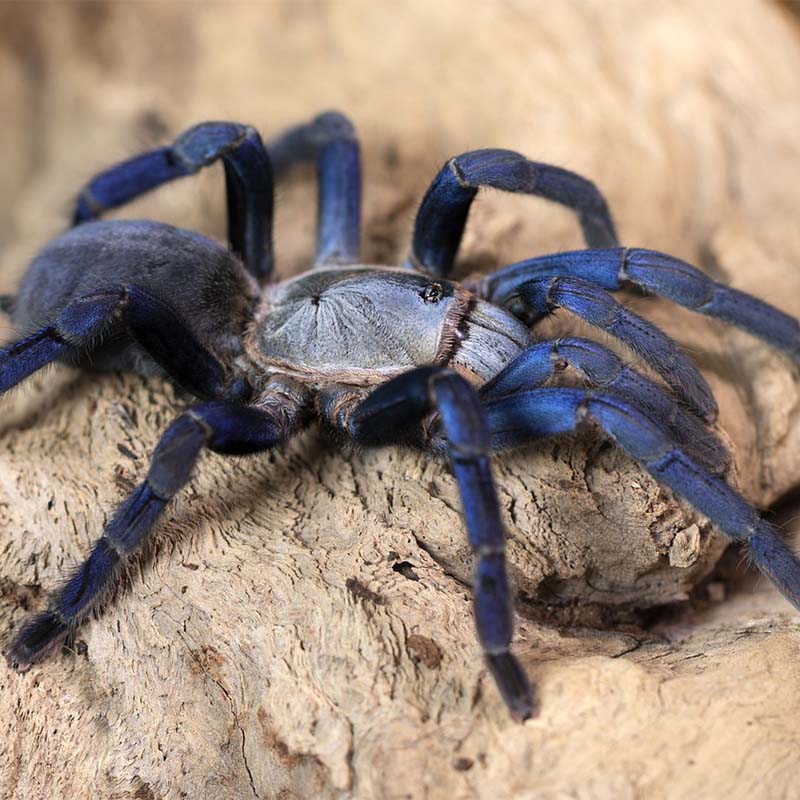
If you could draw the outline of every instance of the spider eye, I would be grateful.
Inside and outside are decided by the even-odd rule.
[[[420,294],[425,303],[438,303],[443,294],[443,286],[439,283],[432,283],[425,287]]]

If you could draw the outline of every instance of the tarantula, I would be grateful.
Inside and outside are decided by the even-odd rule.
[[[704,424],[715,418],[716,402],[699,371],[659,329],[616,302],[607,291],[630,285],[739,326],[800,360],[799,322],[754,298],[716,283],[685,262],[654,251],[620,247],[606,201],[593,183],[571,172],[498,148],[468,152],[448,160],[429,188],[416,215],[411,256],[402,267],[363,265],[359,260],[361,184],[360,150],[352,125],[342,114],[330,112],[290,130],[266,147],[253,127],[212,121],[189,128],[175,142],[120,163],[92,179],[78,196],[72,229],[46,245],[29,267],[13,304],[13,319],[23,338],[0,350],[0,391],[5,391],[52,361],[164,374],[203,402],[182,412],[162,435],[145,479],[117,509],[88,557],[43,610],[25,623],[6,653],[11,666],[23,671],[63,641],[96,607],[130,555],[142,547],[170,499],[188,482],[201,449],[238,456],[278,447],[315,416],[360,445],[414,444],[449,459],[460,490],[466,528],[477,557],[474,601],[477,629],[486,663],[511,714],[522,721],[533,713],[532,688],[511,649],[513,615],[504,554],[504,532],[490,465],[490,450],[573,431],[585,420],[593,421],[642,465],[748,550],[756,565],[800,608],[800,565],[782,539],[724,479],[731,456]],[[448,280],[472,202],[481,186],[540,196],[576,211],[588,248],[516,262],[467,285]],[[93,221],[101,214],[169,181],[190,174],[219,159],[225,167],[229,248],[196,233],[151,221]],[[306,159],[316,161],[319,189],[316,258],[312,271],[272,284],[273,176]],[[663,379],[666,386],[639,374],[604,346],[583,338],[536,341],[530,326],[559,307],[568,310],[625,344]],[[568,365],[584,375],[594,389],[542,386]]]

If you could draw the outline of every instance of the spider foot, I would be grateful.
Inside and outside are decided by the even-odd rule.
[[[487,664],[504,702],[515,721],[523,722],[539,712],[535,705],[532,688],[523,668],[514,655],[506,651],[498,653],[487,653],[486,658]]]
[[[11,644],[5,654],[7,662],[12,669],[20,673],[25,672],[36,662],[41,659],[64,641],[69,633],[69,628],[57,615],[49,611],[38,614],[20,631]]]

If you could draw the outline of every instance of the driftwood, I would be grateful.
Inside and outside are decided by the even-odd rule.
[[[153,547],[101,618],[85,626],[72,649],[19,676],[0,666],[0,796],[138,798],[796,797],[800,701],[798,617],[764,581],[757,584],[733,556],[708,578],[725,541],[596,431],[501,456],[495,468],[509,531],[509,554],[520,595],[517,650],[538,687],[539,716],[522,726],[509,720],[478,656],[468,590],[472,559],[463,537],[453,479],[418,454],[393,450],[342,453],[313,428],[281,453],[245,461],[204,457],[195,479],[170,510]],[[341,4],[30,4],[0,8],[0,94],[2,289],[9,290],[38,246],[64,227],[73,192],[95,170],[208,117],[253,122],[267,135],[329,106],[349,111],[361,132],[365,163],[365,258],[395,262],[405,255],[415,204],[445,158],[474,146],[504,145],[591,176],[607,192],[625,243],[668,251],[793,313],[800,313],[800,28],[791,8],[759,2],[650,5],[628,2],[477,4],[468,12],[456,1],[394,4],[391,12],[361,1]],[[143,477],[157,436],[185,401],[162,381],[55,369],[0,402],[0,631],[10,631],[87,551],[114,505]],[[800,466],[798,374],[785,359],[753,339],[655,300],[630,296],[625,300],[677,337],[701,364],[721,403],[720,431],[736,453],[735,481],[752,502],[766,508],[791,494]],[[527,255],[581,246],[570,214],[528,199],[487,194],[476,205],[462,254],[463,271],[483,270]],[[225,236],[221,174],[217,169],[135,204],[130,211]],[[306,269],[313,235],[314,196],[309,173],[279,191],[277,234],[281,276]],[[554,330],[578,330],[573,321],[559,316]]]

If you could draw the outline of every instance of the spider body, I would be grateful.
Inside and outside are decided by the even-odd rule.
[[[52,323],[69,304],[104,289],[132,285],[155,298],[169,298],[169,304],[195,339],[254,386],[262,384],[266,375],[279,372],[317,388],[333,381],[355,386],[374,386],[415,367],[431,364],[453,367],[475,384],[486,383],[532,340],[528,328],[502,308],[480,299],[456,283],[407,269],[374,265],[334,266],[313,270],[261,289],[232,251],[205,236],[161,223],[145,221],[91,222],[70,230],[47,245],[25,273],[12,315],[17,329],[31,332]],[[111,319],[101,347],[91,350],[93,368],[136,371],[146,375],[164,373],[145,348],[125,337],[117,319]]]
[[[589,421],[604,431],[655,476],[706,514],[731,540],[746,545],[754,561],[795,606],[800,606],[800,564],[777,533],[724,481],[731,456],[704,423],[716,415],[716,403],[696,367],[665,334],[615,301],[607,291],[630,284],[744,328],[796,358],[800,358],[800,324],[765,303],[711,281],[690,265],[658,252],[621,248],[604,198],[587,179],[504,150],[481,150],[463,154],[446,163],[424,197],[416,219],[411,256],[403,267],[364,265],[359,260],[360,162],[354,131],[345,117],[331,112],[285,133],[266,148],[253,128],[229,123],[204,123],[188,130],[171,146],[144,153],[95,177],[80,194],[71,230],[44,247],[24,277],[13,310],[21,338],[0,351],[0,392],[53,361],[163,374],[203,401],[178,415],[157,444],[147,476],[114,513],[87,559],[43,610],[22,627],[6,653],[11,665],[22,671],[51,651],[96,609],[130,555],[142,547],[169,501],[189,480],[202,449],[230,455],[259,453],[282,444],[316,416],[335,432],[362,445],[414,444],[448,460],[459,485],[467,534],[476,553],[475,616],[485,660],[512,715],[523,720],[533,713],[532,690],[511,648],[513,614],[505,564],[504,532],[490,465],[490,451],[568,432]],[[465,285],[449,278],[472,200],[482,186],[536,195],[567,205],[577,212],[589,249],[518,262]],[[225,164],[230,248],[198,234],[155,222],[94,222],[100,214],[174,178],[189,175],[218,158]],[[319,185],[317,255],[313,269],[283,282],[271,283],[272,182],[296,161],[316,159]],[[562,307],[625,344],[660,376],[660,382],[647,378],[599,343],[579,338],[537,341],[529,326]],[[568,365],[593,388],[548,387]]]

